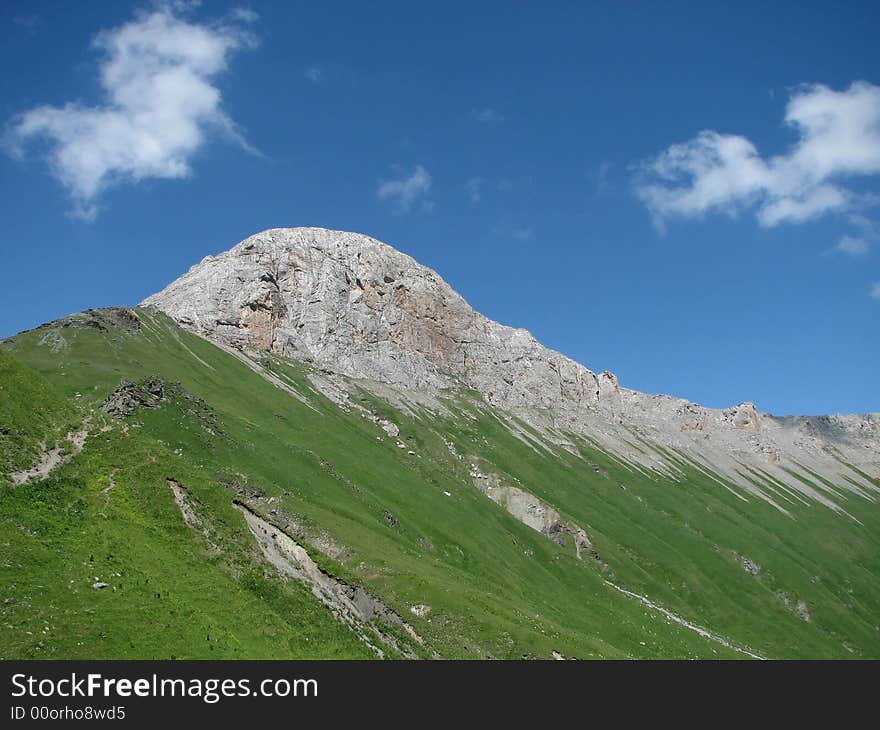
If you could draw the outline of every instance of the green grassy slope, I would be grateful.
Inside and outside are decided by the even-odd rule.
[[[23,365],[14,358],[0,350],[0,475],[28,468],[37,461],[45,442],[54,442],[65,435],[68,429],[74,427],[80,420],[70,403],[58,397],[49,383],[37,373]]]
[[[328,541],[339,547],[333,559],[306,545],[323,569],[387,602],[426,639],[419,653],[447,657],[549,657],[554,650],[573,657],[742,657],[739,653],[679,625],[608,584],[639,593],[737,645],[767,657],[880,657],[880,556],[876,550],[880,513],[875,504],[853,497],[845,506],[860,524],[817,505],[792,505],[792,519],[759,501],[743,502],[694,469],[680,482],[637,473],[573,435],[581,454],[525,444],[469,394],[448,394],[446,418],[418,408],[407,415],[364,391],[359,404],[399,425],[405,448],[353,408],[348,413],[313,390],[304,365],[266,356],[264,363],[280,381],[308,397],[308,405],[274,385],[231,355],[175,326],[164,316],[138,309],[138,321],[110,311],[88,313],[17,336],[0,353],[0,657],[369,657],[374,655],[302,585],[280,577],[262,558],[232,498],[243,494],[260,508],[297,521],[314,546]],[[589,531],[600,560],[576,560],[573,546],[561,546],[523,525],[472,486],[471,462],[540,497]],[[96,408],[123,379],[138,380],[154,375],[176,382],[206,405],[180,398],[119,420]],[[23,468],[88,414],[90,433],[83,450],[43,481],[12,487],[7,472]],[[166,484],[169,476],[186,487],[204,530],[186,526]],[[743,570],[738,554],[762,565],[756,577]],[[408,609],[426,603],[433,610],[421,618]]]

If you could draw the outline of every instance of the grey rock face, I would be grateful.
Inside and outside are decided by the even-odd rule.
[[[680,469],[664,454],[634,447],[634,436],[685,454],[707,470],[725,475],[748,493],[766,500],[784,511],[785,495],[755,485],[765,474],[834,509],[842,509],[821,490],[792,477],[784,467],[796,464],[812,470],[846,489],[867,497],[880,491],[844,461],[873,476],[880,475],[880,415],[776,418],[758,411],[750,402],[719,411],[667,396],[652,396],[621,387],[612,372],[596,373],[539,343],[528,331],[501,325],[474,311],[438,274],[391,247],[365,235],[314,228],[290,228],[259,232],[219,256],[209,256],[159,293],[144,300],[184,326],[229,348],[269,351],[310,363],[322,371],[378,382],[408,392],[467,387],[478,391],[488,404],[523,418],[543,431],[550,442],[565,445],[564,432],[586,434],[632,464],[675,475]]]

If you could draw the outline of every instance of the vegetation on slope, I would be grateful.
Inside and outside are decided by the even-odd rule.
[[[0,439],[0,622],[0,657],[277,657],[372,657],[373,652],[299,581],[282,578],[263,557],[232,499],[242,499],[268,519],[291,528],[323,570],[352,586],[360,586],[389,605],[424,638],[416,653],[453,658],[579,657],[742,657],[743,653],[700,635],[617,590],[615,585],[646,597],[741,648],[768,657],[880,656],[880,635],[875,619],[880,608],[880,557],[875,550],[880,518],[875,504],[853,496],[846,507],[858,523],[815,504],[794,504],[790,518],[761,501],[743,501],[685,462],[680,481],[635,471],[581,438],[568,436],[576,452],[549,443],[522,422],[512,427],[469,393],[448,393],[441,412],[418,406],[396,407],[363,389],[352,407],[341,408],[314,389],[306,366],[266,355],[262,362],[274,384],[237,358],[147,310],[100,310],[62,320],[8,340],[0,354],[0,427],[6,431]],[[571,544],[559,544],[525,526],[473,486],[472,465],[532,493],[587,530],[597,555],[579,561]],[[87,415],[89,435],[82,450],[45,479],[14,487],[8,477]],[[100,408],[123,380],[137,382],[152,376],[177,384],[160,403],[114,418]],[[185,523],[167,479],[185,486],[199,529]],[[376,422],[383,417],[401,428],[393,438]]]

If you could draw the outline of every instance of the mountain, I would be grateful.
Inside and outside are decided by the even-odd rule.
[[[877,474],[880,467],[880,415],[777,418],[759,412],[748,402],[720,411],[666,396],[651,396],[621,387],[612,372],[597,373],[541,345],[528,331],[504,326],[477,313],[438,274],[384,243],[360,234],[312,228],[273,229],[252,236],[218,257],[208,257],[143,305],[154,306],[196,333],[238,349],[253,348],[313,364],[325,374],[382,382],[404,393],[415,389],[430,394],[446,388],[477,390],[488,405],[523,418],[553,443],[567,444],[566,431],[588,436],[625,461],[673,475],[676,467],[662,452],[671,450],[734,481],[740,488],[786,511],[778,485],[837,510],[843,509],[828,493],[805,482],[791,471],[805,469],[863,497],[875,490],[861,470]]]
[[[89,310],[17,335],[0,343],[0,611],[0,658],[201,658],[388,657],[393,658],[880,657],[880,509],[880,416],[773,417],[746,403],[722,410],[625,389],[610,372],[596,373],[541,345],[528,332],[496,323],[474,311],[438,274],[366,235],[311,228],[266,230],[201,263],[136,308]]]

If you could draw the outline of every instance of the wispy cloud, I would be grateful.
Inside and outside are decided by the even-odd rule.
[[[636,184],[636,193],[653,214],[656,223],[661,227],[668,218],[698,217],[714,211],[734,215],[746,210],[753,210],[761,226],[770,227],[785,223],[801,223],[830,213],[852,210],[860,201],[860,196],[844,184],[848,178],[880,174],[880,87],[864,82],[855,82],[847,90],[837,91],[820,84],[800,87],[793,93],[786,108],[785,123],[798,134],[798,139],[787,153],[771,157],[762,157],[753,143],[745,137],[706,130],[687,142],[671,146],[657,157],[642,165]]]
[[[874,283],[871,289],[871,297],[875,299],[880,300],[880,281]]]
[[[856,257],[865,255],[869,252],[870,246],[866,239],[848,235],[844,235],[838,241],[833,250],[836,252]]]
[[[594,191],[596,195],[601,194],[607,191],[609,187],[609,177],[613,164],[609,161],[603,161],[590,170],[589,176],[594,183]]]
[[[482,191],[483,181],[481,177],[472,177],[465,183],[464,188],[470,202],[475,205],[481,202],[482,198]]]
[[[854,257],[866,256],[876,246],[880,243],[880,226],[873,220],[864,214],[852,214],[847,216],[847,220],[850,226],[855,229],[854,233],[841,236],[837,243],[833,248],[832,252],[844,254]],[[866,205],[876,205],[877,201],[873,200],[867,195]]]
[[[503,239],[511,239],[522,242],[530,241],[535,236],[535,227],[530,223],[525,222],[521,217],[519,220],[512,219],[508,217],[502,217],[491,229],[493,234]]]
[[[317,84],[321,82],[323,78],[323,73],[321,68],[317,66],[311,66],[304,71],[305,78],[315,84]]]
[[[40,24],[41,21],[39,16],[35,15],[15,15],[12,19],[13,24],[22,32],[28,35],[33,35]]]
[[[432,177],[423,166],[417,165],[411,174],[400,178],[381,182],[377,190],[378,199],[392,202],[398,211],[402,213],[410,212],[418,202],[422,210],[428,212],[433,208],[433,203],[428,197],[432,184]]]
[[[15,118],[5,139],[8,150],[23,156],[27,143],[37,140],[45,143],[42,148],[54,176],[66,187],[74,201],[74,214],[88,220],[96,217],[99,195],[112,186],[149,178],[180,179],[191,175],[191,159],[213,129],[244,148],[253,151],[234,122],[223,110],[215,78],[226,68],[230,55],[237,49],[252,47],[256,42],[244,25],[257,17],[251,10],[233,12],[227,21],[200,24],[184,19],[180,4],[164,4],[136,15],[131,22],[99,33],[92,44],[102,55],[97,69],[104,98],[100,105],[91,107],[72,102],[61,106],[39,106]]]
[[[260,15],[250,7],[241,6],[232,9],[230,14],[233,19],[240,22],[248,24],[258,22]]]
[[[502,123],[505,119],[504,115],[492,108],[487,107],[485,108],[473,109],[471,113],[472,117],[478,122],[485,124]]]

